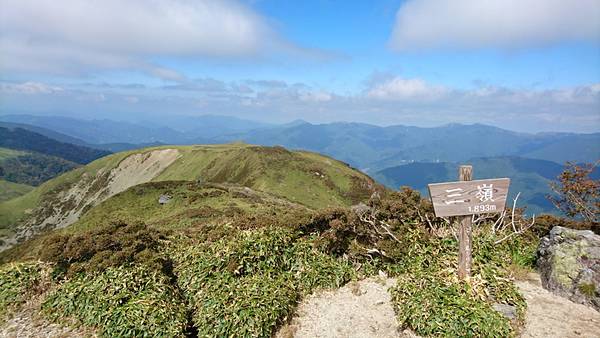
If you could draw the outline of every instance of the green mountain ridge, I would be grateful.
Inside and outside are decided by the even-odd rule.
[[[75,222],[90,209],[109,198],[133,186],[147,182],[178,181],[221,183],[230,183],[269,193],[310,208],[321,208],[329,206],[348,206],[369,197],[373,192],[383,189],[369,177],[334,159],[308,152],[292,152],[280,147],[263,147],[239,144],[197,146],[166,146],[113,154],[71,171],[49,181],[25,195],[0,204],[0,229],[5,235],[5,247],[44,231],[67,226]]]
[[[33,152],[3,148],[0,147],[0,179],[6,180],[16,184],[23,184],[36,186],[63,173],[71,170],[81,165],[58,157]]]
[[[240,140],[254,144],[269,145],[279,145],[292,149],[302,149],[314,151],[338,158],[360,168],[375,171],[415,161],[463,161],[479,157],[515,156],[536,158],[561,163],[567,161],[592,162],[600,158],[600,133],[586,134],[560,133],[549,133],[531,134],[514,132],[495,127],[478,124],[471,125],[451,124],[439,127],[427,128],[404,126],[379,127],[372,125],[356,123],[337,123],[321,124],[299,123],[294,125],[255,130],[244,133],[217,138],[217,141]]]
[[[29,130],[18,127],[10,128],[0,127],[0,147],[8,148],[18,150],[22,150],[31,151],[43,154],[62,158],[69,161],[81,164],[85,164],[111,153],[103,150],[90,148],[74,144],[61,142],[56,140]]]

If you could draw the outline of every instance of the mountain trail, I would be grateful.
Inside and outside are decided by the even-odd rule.
[[[530,273],[525,281],[516,281],[516,284],[526,300],[528,306],[525,326],[523,331],[521,337],[534,338],[553,338],[586,337],[584,338],[600,337],[600,313],[589,307],[579,304],[574,303],[567,299],[554,294],[542,287],[538,273]]]
[[[283,326],[276,335],[275,338],[342,337],[346,338],[357,337],[419,337],[409,330],[401,331],[396,319],[388,289],[396,284],[396,279],[380,277],[382,276],[351,283],[337,290],[317,292],[302,301],[295,316],[290,323]],[[587,338],[600,337],[600,313],[589,307],[574,303],[569,300],[553,294],[542,287],[538,273],[531,273],[526,280],[515,282],[519,289],[526,299],[528,307],[525,326],[521,334],[522,338],[565,338],[574,337]]]
[[[94,330],[80,325],[75,325],[69,326],[51,322],[40,315],[40,309],[43,296],[38,296],[31,299],[20,309],[16,312],[12,313],[8,319],[2,323],[0,320],[0,338],[36,338],[40,337],[49,338],[69,338],[84,337],[93,338],[98,336]]]
[[[354,337],[358,338],[377,337],[383,338],[394,337],[418,337],[409,332],[400,332],[399,328],[391,302],[391,298],[388,289],[396,284],[396,279],[381,277],[375,277],[356,282],[352,282],[337,290],[317,292],[307,298],[300,304],[296,315],[289,324],[283,326],[274,337],[279,338],[296,337],[300,338],[319,337]]]

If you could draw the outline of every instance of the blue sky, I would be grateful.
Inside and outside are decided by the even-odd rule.
[[[129,120],[158,119],[166,114],[194,115],[217,114],[271,122],[285,122],[300,118],[311,122],[354,121],[383,125],[400,124],[431,126],[449,123],[484,123],[521,131],[559,131],[600,132],[600,1],[596,0],[411,0],[352,1],[202,0],[106,1],[64,0],[59,3],[47,0],[0,1],[0,114],[22,113],[57,114],[86,118],[107,118]]]

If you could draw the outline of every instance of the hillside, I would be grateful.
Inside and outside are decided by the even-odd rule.
[[[30,151],[61,158],[75,163],[86,164],[96,159],[109,154],[109,152],[69,143],[64,143],[34,132],[19,127],[11,128],[0,127],[0,147],[8,148],[18,150]]]
[[[29,192],[35,188],[31,186],[24,184],[15,183],[0,179],[0,203],[7,200],[21,196]]]
[[[64,227],[75,222],[92,207],[132,186],[146,182],[177,181],[231,183],[266,192],[313,209],[331,206],[347,206],[369,197],[375,191],[380,188],[373,180],[340,162],[317,154],[305,152],[291,152],[279,147],[270,148],[239,144],[209,146],[168,146],[114,154],[98,160],[49,181],[24,196],[0,204],[0,227],[9,243],[29,237],[44,230]]]
[[[478,158],[463,162],[460,164],[471,164],[474,168],[474,179],[479,179],[505,177],[511,178],[509,200],[513,199],[517,192],[521,192],[519,200],[519,206],[527,206],[530,213],[556,213],[554,206],[546,199],[546,195],[552,194],[549,185],[563,170],[563,166],[550,161],[513,157],[498,157],[494,158]],[[456,181],[459,164],[446,162],[434,163],[421,162],[387,168],[372,174],[375,179],[391,188],[396,189],[402,186],[409,186],[421,192],[424,196],[428,196],[427,184],[450,181]]]
[[[9,149],[0,147],[0,179],[16,183],[36,186],[63,173],[73,169],[79,166],[79,164],[60,158],[54,156],[50,156],[33,152]]]
[[[296,313],[299,304],[320,296],[342,292],[347,301],[336,305],[350,311],[336,311],[330,298],[321,302],[332,319],[345,313],[347,325],[357,325],[352,316],[379,313],[385,303],[387,332],[399,332],[397,328],[409,328],[420,335],[515,337],[522,329],[527,304],[513,283],[514,273],[534,265],[538,238],[532,230],[522,237],[507,237],[510,225],[490,231],[494,219],[479,220],[473,238],[473,280],[468,284],[456,279],[458,244],[444,220],[434,218],[431,204],[409,189],[393,192],[377,185],[369,177],[336,160],[318,154],[236,143],[230,145],[166,146],[113,154],[51,180],[25,195],[0,204],[6,250],[0,251],[0,334],[23,322],[34,324],[46,333],[58,323],[65,323],[75,335],[134,337],[145,335],[182,337],[223,336],[287,337],[295,329],[285,326]],[[515,310],[515,320],[510,320],[495,309],[498,302]],[[372,287],[381,291],[378,298],[365,289],[365,277]],[[373,332],[373,326],[366,324],[357,332]],[[522,170],[530,170],[528,163],[514,162]],[[542,223],[535,231],[547,231]]]
[[[1,323],[5,317],[9,326],[33,320],[31,312],[38,313],[35,326],[46,333],[55,323],[66,323],[78,335],[90,335],[127,337],[168,335],[175,337],[236,336],[273,337],[279,331],[286,338],[285,324],[294,315],[300,301],[346,285],[348,298],[359,297],[367,291],[354,282],[371,276],[374,285],[386,284],[385,275],[392,278],[383,301],[388,309],[385,316],[397,316],[398,327],[409,327],[423,337],[435,333],[447,336],[515,336],[524,320],[525,302],[512,283],[510,274],[511,250],[516,250],[520,262],[529,262],[534,243],[515,242],[492,245],[497,237],[475,236],[474,288],[457,281],[453,269],[458,256],[456,239],[449,233],[434,232],[419,220],[421,215],[431,215],[431,206],[411,191],[396,193],[383,190],[359,208],[346,207],[359,196],[324,201],[314,208],[289,199],[303,199],[302,188],[290,190],[280,184],[263,185],[269,192],[236,184],[198,181],[165,180],[170,176],[185,176],[196,164],[205,175],[223,181],[245,181],[244,177],[254,177],[253,185],[269,181],[274,172],[253,175],[261,158],[303,176],[302,164],[316,171],[303,178],[309,185],[320,186],[323,179],[341,183],[346,175],[360,179],[365,177],[341,163],[319,155],[237,144],[222,146],[152,148],[144,151],[112,155],[83,168],[89,175],[110,167],[113,179],[96,181],[120,192],[90,208],[69,226],[44,233],[0,253],[0,277],[0,334],[9,330]],[[493,309],[496,301],[516,308],[517,320],[512,322]],[[375,303],[371,291],[362,298],[373,314],[382,311],[381,302]],[[343,187],[326,184],[322,186],[325,198]],[[47,183],[69,182],[69,173]],[[127,188],[122,184],[125,177],[139,183]],[[165,194],[171,198],[162,206],[157,200]],[[361,332],[373,332],[373,326],[365,325]],[[429,226],[441,227],[443,223],[434,220]],[[54,205],[75,204],[63,199]],[[362,316],[367,308],[354,309]],[[280,183],[294,182],[282,176]],[[339,205],[334,209],[321,209],[328,205]],[[376,212],[376,218],[362,218]],[[394,326],[385,332],[398,332]],[[68,185],[60,187],[73,191]]]

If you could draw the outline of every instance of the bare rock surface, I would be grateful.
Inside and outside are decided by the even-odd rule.
[[[563,227],[555,226],[548,235],[542,238],[538,250],[538,268],[543,286],[554,293],[567,298],[574,302],[591,306],[600,312],[600,236],[589,230],[576,230]]]
[[[516,283],[519,289],[527,301],[527,310],[525,326],[521,337],[534,338],[567,338],[571,337],[590,338],[600,337],[600,313],[596,311],[592,308],[581,304],[577,304],[565,298],[558,296],[543,288],[540,282],[540,276],[535,273],[530,273],[526,281],[517,281]]]

